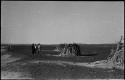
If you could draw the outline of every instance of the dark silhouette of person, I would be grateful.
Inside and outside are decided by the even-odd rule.
[[[33,43],[32,46],[32,51],[33,57],[35,55],[36,51],[36,44]]]

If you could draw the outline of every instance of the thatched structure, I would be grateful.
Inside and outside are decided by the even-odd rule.
[[[124,70],[124,42],[122,37],[121,36],[121,40],[118,42],[116,50],[113,50],[113,48],[109,56],[106,60],[102,60],[89,63],[81,63],[81,64],[89,67],[102,68],[116,69],[119,69]]]
[[[121,40],[118,42],[116,50],[112,50],[112,51],[110,55],[107,59],[107,62],[111,64],[114,68],[124,68],[124,42],[122,43],[123,38],[121,36]]]
[[[80,54],[80,48],[77,44],[73,43],[74,44],[65,44],[64,48],[61,50],[60,55],[61,56],[79,56]]]

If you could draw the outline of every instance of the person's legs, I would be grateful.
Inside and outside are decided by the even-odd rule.
[[[35,54],[35,50],[33,48],[33,54],[32,52],[33,56],[33,58]]]

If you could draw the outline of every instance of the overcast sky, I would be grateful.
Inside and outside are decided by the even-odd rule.
[[[108,2],[99,2],[93,1],[95,2],[77,1],[69,1],[71,2],[65,1],[58,1],[60,2],[54,1],[3,1],[1,7],[1,42],[4,43],[16,43],[21,44],[37,42],[45,44],[61,43],[68,42],[89,43],[89,44],[94,43],[98,44],[103,43],[114,43],[114,42],[119,40],[121,35],[123,35],[124,31],[124,2],[114,2],[116,1]]]

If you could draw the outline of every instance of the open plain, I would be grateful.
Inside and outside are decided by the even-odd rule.
[[[80,45],[81,51],[82,56],[66,57],[59,56],[58,57],[59,52],[54,50],[56,47],[56,45],[41,45],[41,49],[40,54],[36,54],[34,58],[32,55],[32,50],[31,45],[11,45],[11,48],[8,48],[8,45],[2,45],[1,50],[1,79],[33,79],[37,80],[56,79],[124,79],[124,71],[122,70],[114,69],[102,68],[98,68],[91,66],[86,66],[85,62],[86,63],[88,63],[101,60],[105,60],[109,54],[111,49],[116,47],[114,46],[116,45]],[[56,54],[57,56],[55,56]]]

